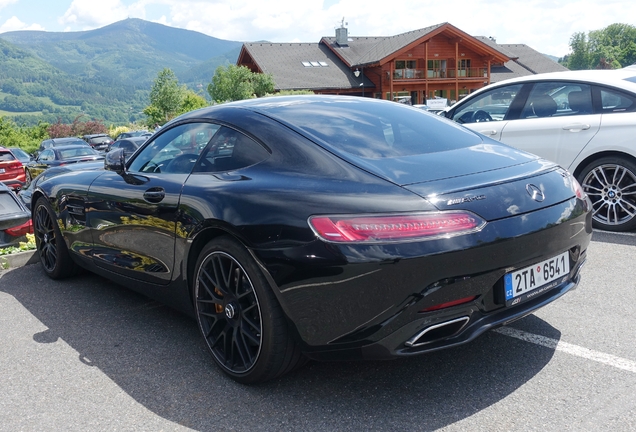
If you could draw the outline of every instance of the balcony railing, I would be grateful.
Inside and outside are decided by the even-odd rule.
[[[483,68],[467,68],[463,69],[430,69],[426,70],[422,69],[395,69],[393,75],[393,80],[414,79],[423,79],[425,76],[429,79],[445,79],[458,77],[459,78],[480,78],[487,77],[487,69]]]

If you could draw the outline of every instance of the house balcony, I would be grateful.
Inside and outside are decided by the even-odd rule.
[[[393,73],[393,80],[420,80],[424,79],[431,80],[445,80],[458,78],[461,79],[466,79],[487,78],[487,74],[488,72],[486,68],[466,68],[462,69],[395,69]]]

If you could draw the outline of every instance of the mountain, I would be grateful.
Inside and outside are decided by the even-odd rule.
[[[45,98],[40,101],[51,104],[53,108],[70,110],[79,113],[81,109],[91,116],[96,116],[107,121],[120,121],[136,115],[148,104],[147,94],[158,72],[165,68],[172,69],[181,82],[196,90],[210,82],[216,67],[236,62],[242,42],[218,39],[198,32],[180,29],[138,19],[127,19],[95,30],[78,32],[17,31],[0,34],[0,50],[6,54],[1,58],[0,79],[0,110],[11,112],[42,112],[45,108],[38,110],[37,105],[31,98]],[[24,104],[17,104],[12,111],[11,104],[4,103],[8,96],[10,102],[15,100],[10,96],[22,97],[33,102],[30,110],[25,110]],[[39,89],[39,93],[32,91],[34,87],[41,87],[45,83],[53,88],[48,93],[59,93],[62,97],[54,98]],[[119,105],[126,106],[124,113],[118,111]],[[11,64],[10,70],[5,70],[5,64]]]

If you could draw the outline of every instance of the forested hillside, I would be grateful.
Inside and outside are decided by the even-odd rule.
[[[196,90],[207,87],[217,66],[235,62],[241,46],[240,42],[221,40],[196,32],[174,28],[137,19],[127,19],[93,31],[60,33],[36,31],[20,31],[0,34],[0,114],[15,118],[18,123],[33,124],[40,120],[51,122],[61,118],[68,122],[81,113],[113,123],[123,123],[143,117],[142,110],[148,103],[148,93],[156,74],[164,68],[173,70],[181,82]]]

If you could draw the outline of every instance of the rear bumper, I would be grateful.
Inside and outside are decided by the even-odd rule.
[[[487,330],[518,319],[551,302],[577,286],[591,236],[591,215],[585,203],[574,199],[539,211],[491,222],[481,232],[451,239],[395,245],[351,246],[338,246],[316,242],[309,247],[284,250],[285,258],[255,250],[257,257],[268,270],[268,275],[282,306],[298,336],[302,349],[312,359],[379,359],[420,354],[469,342]],[[503,278],[505,274],[559,255],[569,250],[570,273],[554,287],[514,306],[505,306]],[[424,344],[409,345],[417,336],[431,327],[455,320],[460,324],[426,335]],[[434,309],[439,305],[468,298],[468,302],[456,306]],[[316,265],[299,265],[301,258]],[[433,334],[442,335],[426,341]]]
[[[15,191],[19,191],[20,190],[24,187],[26,183],[22,181],[15,179],[11,179],[13,180],[2,180],[2,184],[3,183],[10,188]]]

